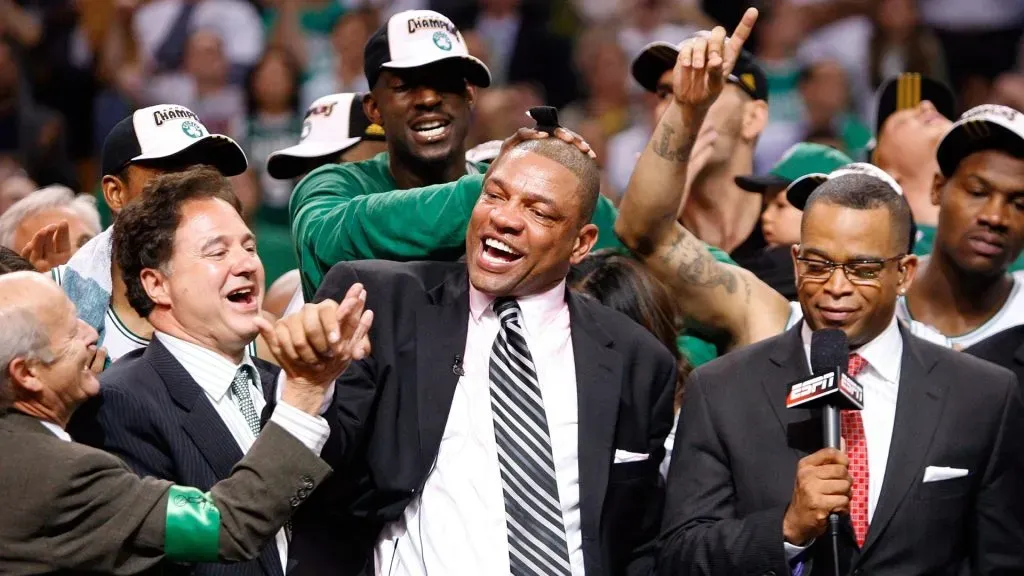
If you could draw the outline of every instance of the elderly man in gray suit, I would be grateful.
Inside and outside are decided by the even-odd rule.
[[[99,390],[98,382],[90,368],[98,334],[76,317],[74,306],[52,280],[32,272],[17,272],[0,277],[0,323],[3,327],[0,349],[0,450],[5,462],[0,468],[0,491],[7,501],[0,508],[0,573],[10,575],[86,573],[134,574],[149,569],[165,558],[183,562],[252,560],[287,520],[293,511],[332,471],[318,456],[330,428],[318,414],[326,389],[351,361],[369,353],[367,334],[373,315],[363,309],[365,296],[361,286],[354,286],[340,305],[332,301],[319,304],[272,325],[260,320],[260,329],[271,340],[288,377],[278,406],[250,451],[227,478],[213,486],[209,493],[154,478],[139,479],[116,457],[71,441],[64,428],[75,408]],[[307,341],[328,342],[327,335],[340,336],[311,364],[282,352]],[[303,316],[320,320],[303,323]]]

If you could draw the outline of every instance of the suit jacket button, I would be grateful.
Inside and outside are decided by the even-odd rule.
[[[304,484],[308,486],[312,486],[313,484],[313,479],[311,476],[307,475],[303,475],[299,478]]]
[[[294,507],[298,507],[301,502],[301,500],[295,496],[294,496],[289,500],[290,504],[294,509]]]
[[[297,497],[301,500],[303,500],[307,498],[309,494],[308,490],[304,488],[300,488],[297,493]]]
[[[772,570],[770,570],[763,575],[765,576],[776,576],[776,572]]]

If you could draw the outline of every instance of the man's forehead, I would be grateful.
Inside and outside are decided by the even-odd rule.
[[[809,209],[804,211],[801,225],[801,249],[814,249],[822,253],[841,258],[852,255],[863,256],[884,256],[888,251],[890,240],[890,216],[887,209],[882,207],[867,209],[855,209],[825,202],[812,203]]]
[[[975,152],[964,158],[957,167],[956,176],[960,177],[979,176],[994,185],[1019,190],[1024,189],[1024,158],[1019,158],[1000,150],[990,149]]]

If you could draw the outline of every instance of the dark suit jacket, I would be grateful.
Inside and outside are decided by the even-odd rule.
[[[985,339],[963,350],[969,354],[984,359],[1013,371],[1017,377],[1019,383],[1024,383],[1024,325],[1002,331]]]
[[[1024,483],[1021,441],[1024,434],[1024,410],[1015,377],[1002,368],[923,341],[901,329],[904,345],[894,428],[882,489],[863,548],[858,551],[848,519],[844,516],[841,557],[845,573],[885,576],[957,574],[969,566],[975,574],[1019,574],[1024,572],[1024,508],[1021,487]],[[729,354],[694,371],[686,387],[670,469],[660,565],[662,574],[788,574],[782,535],[783,516],[791,497],[798,460],[822,447],[820,411],[784,408],[788,384],[810,375],[798,325],[786,333]],[[824,535],[810,547],[814,574],[832,574],[830,539]],[[928,465],[969,469],[967,477],[922,483]]]
[[[141,479],[114,456],[87,446],[61,440],[32,417],[15,412],[0,415],[0,452],[5,463],[0,466],[0,492],[6,496],[0,510],[0,574],[7,576],[86,573],[135,574],[153,567],[162,559],[170,482],[152,478]],[[220,513],[219,557],[223,560],[251,559],[258,555],[263,542],[270,540],[309,490],[320,485],[331,469],[288,433],[271,423],[226,480],[212,487],[212,496]]]
[[[207,490],[226,476],[243,455],[237,443],[200,387],[182,366],[158,340],[154,339],[147,348],[129,353],[101,374],[101,394],[78,411],[69,429],[76,440],[108,451],[122,459],[139,475],[161,478]],[[283,576],[276,543],[270,540],[264,547],[258,559],[237,565],[197,564],[193,574],[208,576]],[[274,404],[276,384],[279,369],[259,359],[254,358],[267,404],[263,416],[264,423],[268,419]],[[295,518],[293,524],[300,524],[320,507],[312,502],[310,506]],[[290,545],[288,554],[296,561],[295,547]],[[321,457],[330,459],[331,450],[326,447]],[[298,537],[293,533],[293,545]]]
[[[340,381],[336,397],[348,442],[357,442],[362,448],[343,468],[357,486],[350,510],[363,524],[349,533],[353,535],[353,563],[337,574],[373,573],[372,549],[383,526],[400,518],[408,503],[420,494],[439,449],[458,378],[453,369],[454,358],[465,350],[469,313],[469,291],[465,264],[366,262],[338,263],[326,276],[315,298],[340,299],[352,284],[360,281],[367,289],[367,307],[375,312],[371,358],[353,364]],[[663,486],[657,469],[664,453],[663,442],[671,427],[672,398],[676,377],[675,364],[669,352],[656,339],[625,316],[592,301],[567,293],[579,402],[579,458],[582,543],[587,576],[650,572],[653,567],[653,549],[663,505]],[[647,461],[613,464],[615,448],[650,455]]]

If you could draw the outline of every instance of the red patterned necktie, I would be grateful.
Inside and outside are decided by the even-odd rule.
[[[859,410],[844,410],[841,414],[841,433],[846,443],[846,453],[849,459],[849,471],[853,481],[850,515],[858,545],[863,546],[869,525],[868,514],[869,475],[867,447],[862,418]],[[868,366],[867,361],[856,353],[849,356],[847,374],[855,378]]]

